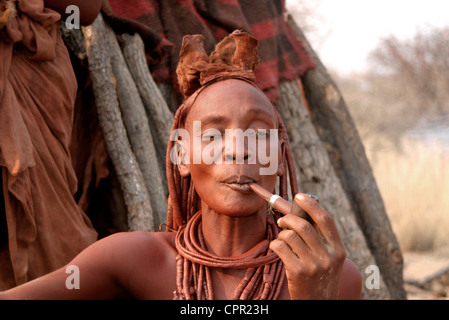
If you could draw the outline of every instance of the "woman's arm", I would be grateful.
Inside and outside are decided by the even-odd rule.
[[[116,281],[116,268],[120,261],[120,255],[115,254],[116,237],[110,237],[98,241],[87,248],[83,251],[68,264],[60,269],[16,287],[0,293],[0,299],[17,300],[76,300],[81,299],[85,300],[98,299],[112,299],[120,297],[125,293]]]
[[[78,7],[80,11],[80,23],[83,25],[88,25],[92,23],[100,12],[102,0],[44,0],[45,6],[56,11],[60,13],[64,19],[67,17],[66,8],[71,5],[74,5]]]

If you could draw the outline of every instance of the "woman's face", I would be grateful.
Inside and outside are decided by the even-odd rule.
[[[207,88],[200,94],[186,117],[185,128],[189,133],[190,141],[184,141],[183,156],[188,157],[190,163],[178,165],[182,176],[190,175],[196,190],[202,201],[202,206],[206,205],[214,211],[231,216],[247,216],[255,213],[266,205],[265,201],[259,198],[249,187],[248,183],[255,182],[269,190],[274,190],[277,176],[283,172],[281,150],[277,133],[277,118],[273,107],[270,102],[262,92],[244,81],[231,79],[216,83]]]

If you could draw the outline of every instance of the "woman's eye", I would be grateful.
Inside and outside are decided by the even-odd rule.
[[[263,139],[267,138],[270,134],[269,135],[269,130],[263,129],[258,129],[256,130],[252,129],[248,129],[247,133],[248,135],[252,135],[258,138],[262,138]]]
[[[269,135],[269,131],[265,129],[258,129],[257,132],[257,137],[260,138],[267,138]]]
[[[201,136],[201,140],[206,142],[213,141],[217,139],[221,138],[221,133],[217,133],[219,132],[215,133],[205,133]]]

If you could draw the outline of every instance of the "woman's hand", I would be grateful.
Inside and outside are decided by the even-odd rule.
[[[288,282],[288,287],[291,299],[337,299],[339,295],[339,287],[342,268],[346,258],[346,252],[332,217],[316,201],[304,194],[297,194],[293,200],[309,214],[311,222],[286,212],[286,215],[277,221],[280,228],[285,228],[274,241],[270,244],[270,248],[277,253],[284,263]]]

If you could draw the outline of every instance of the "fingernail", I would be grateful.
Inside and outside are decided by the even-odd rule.
[[[304,200],[304,194],[297,194],[296,197],[298,200]]]

